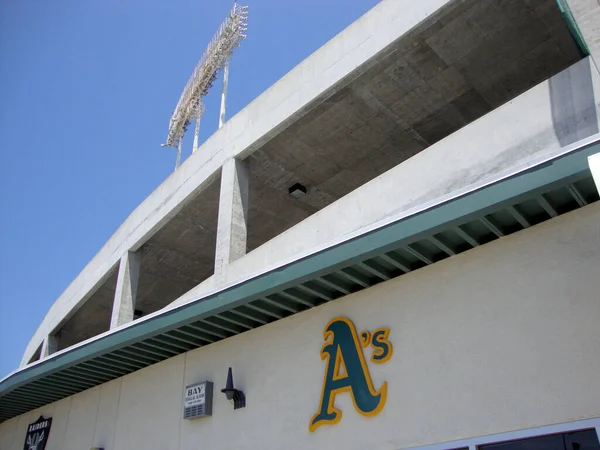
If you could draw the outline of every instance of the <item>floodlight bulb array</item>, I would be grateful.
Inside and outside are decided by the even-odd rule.
[[[191,122],[204,114],[204,106],[202,99],[208,92],[218,75],[230,58],[235,50],[246,37],[248,14],[248,7],[235,4],[231,11],[207,46],[185,87],[170,120],[168,136],[163,146],[177,148]]]

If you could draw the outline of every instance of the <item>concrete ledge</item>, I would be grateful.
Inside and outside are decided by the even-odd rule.
[[[230,120],[212,136],[146,199],[126,220],[53,305],[29,343],[20,366],[26,365],[46,336],[57,328],[77,310],[103,281],[125,252],[137,250],[190,200],[214,179],[225,160],[235,157],[244,158],[307,112],[318,102],[333,94],[353,77],[361,73],[357,68],[365,68],[372,59],[385,56],[385,49],[426,18],[454,0],[422,0],[416,3],[409,0],[384,0],[301,63]]]
[[[597,69],[600,69],[600,3],[596,0],[567,0],[578,27],[590,52]]]
[[[587,58],[432,146],[306,219],[228,266],[225,275],[225,284],[232,284],[255,273],[256,269],[278,266],[284,261],[328,244],[358,230],[506,170],[524,164],[600,131],[600,76]],[[177,306],[200,296],[218,287],[213,276],[172,303]]]

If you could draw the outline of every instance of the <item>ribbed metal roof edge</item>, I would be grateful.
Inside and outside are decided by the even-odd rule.
[[[132,343],[176,328],[204,317],[245,303],[284,286],[307,280],[334,267],[375,254],[398,240],[423,233],[458,219],[475,211],[513,199],[519,195],[588,170],[587,157],[598,152],[599,133],[550,154],[477,183],[359,231],[325,247],[297,257],[293,260],[268,269],[198,298],[168,310],[162,310],[136,321],[83,342],[11,373],[0,381],[0,397],[23,385],[50,374]]]

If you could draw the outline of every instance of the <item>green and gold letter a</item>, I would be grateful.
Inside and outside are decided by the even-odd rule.
[[[323,424],[334,424],[340,421],[342,417],[342,412],[334,406],[336,395],[345,392],[350,392],[356,410],[361,414],[367,416],[377,415],[385,405],[387,389],[387,385],[385,381],[379,390],[375,391],[361,345],[354,325],[348,318],[338,317],[329,322],[325,329],[324,334],[325,343],[321,350],[321,359],[326,360],[326,365],[319,410],[311,419],[309,426],[311,432]]]

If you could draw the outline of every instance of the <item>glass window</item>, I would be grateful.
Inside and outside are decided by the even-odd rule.
[[[553,435],[536,437],[515,441],[511,441],[492,444],[479,446],[479,450],[600,450],[600,446],[595,429]]]
[[[565,438],[566,448],[568,450],[596,450],[600,449],[600,445],[599,443],[598,436],[595,430],[586,430],[584,431],[579,431],[567,433],[564,434]]]

